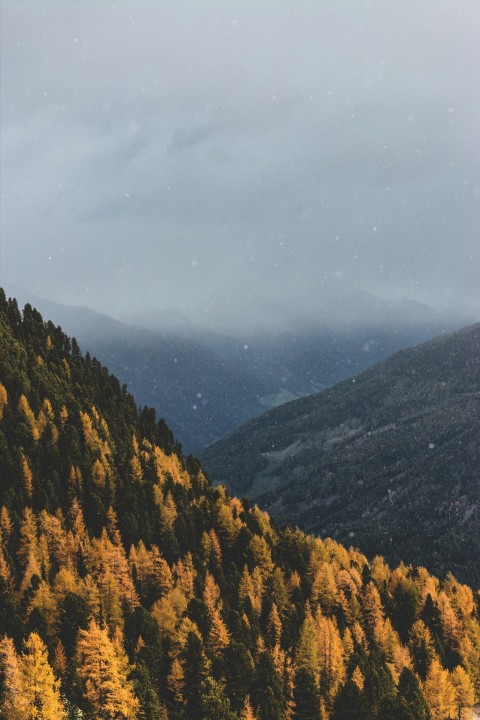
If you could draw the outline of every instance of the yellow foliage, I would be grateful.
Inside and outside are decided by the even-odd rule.
[[[177,703],[181,703],[183,699],[184,675],[182,665],[178,659],[174,659],[172,663],[171,670],[167,677],[167,681],[168,687],[174,698]]]
[[[376,626],[383,620],[383,608],[378,590],[373,582],[369,582],[365,587],[363,599],[363,610],[366,622],[370,629],[373,631]]]
[[[212,617],[216,608],[221,609],[222,605],[220,597],[220,590],[212,575],[208,572],[206,573],[203,597],[203,601],[210,615]]]
[[[245,699],[244,705],[240,716],[240,720],[258,720],[258,716],[254,712],[251,705],[249,695]]]
[[[272,607],[268,618],[267,625],[267,632],[270,637],[272,646],[275,646],[280,643],[281,639],[282,631],[282,623],[278,611],[276,604],[272,602]]]
[[[83,480],[80,469],[78,467],[71,465],[68,480],[68,485],[71,496],[75,497],[81,495],[83,486]]]
[[[4,410],[8,403],[8,394],[6,389],[4,385],[0,382],[0,420],[3,418]]]
[[[257,534],[254,534],[248,546],[248,550],[252,555],[255,566],[259,567],[264,573],[270,573],[273,569],[273,563],[270,549],[264,537]]]
[[[197,573],[194,567],[192,554],[189,552],[175,564],[174,563],[173,570],[174,575],[176,578],[177,584],[187,599],[188,601],[194,597],[194,581]]]
[[[0,716],[6,720],[24,720],[27,716],[29,709],[27,703],[27,699],[23,691],[23,681],[19,661],[12,638],[7,637],[0,638],[0,671],[4,686],[3,700],[0,701]]]
[[[91,478],[94,485],[100,488],[104,488],[106,480],[107,474],[105,468],[99,459],[97,459],[92,463]]]
[[[34,609],[38,610],[44,621],[50,634],[53,635],[58,617],[58,609],[56,599],[48,583],[42,580],[39,585],[32,599],[28,609],[29,615]]]
[[[215,653],[219,654],[227,647],[230,642],[229,634],[226,626],[222,619],[218,610],[214,609],[213,613],[210,616],[211,625],[207,640],[209,645]]]
[[[338,592],[335,574],[335,569],[332,563],[322,562],[316,571],[313,581],[311,594],[313,602],[319,602],[324,612],[331,614],[337,604]]]
[[[137,455],[134,455],[130,461],[130,474],[133,481],[140,483],[143,481],[143,471],[141,463]]]
[[[173,588],[173,576],[170,567],[159,551],[158,547],[154,546],[151,549],[150,554],[152,565],[153,580],[159,592],[163,594],[168,594]]]
[[[119,642],[111,641],[106,629],[99,627],[93,619],[86,630],[80,630],[77,652],[77,671],[80,677],[85,680],[85,696],[93,706],[96,716],[104,718],[118,718],[124,720],[137,720],[139,707],[139,703],[134,693],[133,684],[127,678],[130,669],[127,657]]]
[[[454,689],[455,699],[455,704],[459,711],[459,718],[462,720],[471,717],[470,708],[475,703],[475,692],[473,683],[466,671],[459,665],[454,669],[450,675],[450,680]]]
[[[444,720],[448,717],[454,717],[457,713],[457,709],[455,705],[455,691],[450,679],[448,671],[443,669],[438,659],[433,659],[423,688],[425,697],[430,707],[432,720]]]
[[[357,666],[356,666],[352,674],[352,680],[361,692],[363,689],[365,680],[363,675],[359,667]]]
[[[89,450],[94,453],[101,453],[103,449],[103,443],[98,433],[94,427],[90,416],[85,412],[81,412],[80,416],[82,424],[84,439]]]
[[[176,640],[177,615],[171,603],[167,597],[162,597],[161,599],[155,602],[151,609],[152,616],[156,621],[158,625],[160,634],[163,638],[167,638],[173,641]]]
[[[10,516],[9,512],[6,506],[2,506],[0,513],[0,524],[1,536],[2,542],[6,543],[9,540],[13,526]]]
[[[222,501],[217,502],[218,513],[217,517],[218,531],[221,538],[227,547],[231,547],[235,541],[243,524],[241,520],[237,517],[236,513],[230,504]]]
[[[23,479],[23,483],[25,491],[30,501],[32,499],[33,487],[33,476],[31,468],[27,457],[21,451],[20,461]]]
[[[330,618],[325,617],[318,608],[315,620],[317,631],[317,649],[319,668],[320,674],[325,678],[329,695],[334,697],[340,685],[346,680],[346,669],[344,660],[343,645],[338,629],[334,621]]]
[[[70,367],[66,359],[64,358],[62,358],[62,364],[65,371],[66,376],[70,379],[71,375],[71,372]]]
[[[18,404],[18,410],[23,416],[32,434],[32,438],[37,442],[40,438],[40,433],[37,427],[36,417],[31,409],[26,397],[23,393],[20,397]]]
[[[160,508],[161,523],[164,531],[168,531],[172,530],[174,524],[177,517],[177,511],[175,502],[170,491],[168,491]]]
[[[167,476],[171,477],[174,483],[182,485],[190,489],[191,485],[190,478],[188,474],[183,468],[177,454],[168,455],[159,447],[155,445],[154,452],[154,456],[157,479],[160,486],[162,486],[166,480]]]
[[[19,664],[22,681],[22,693],[26,711],[24,717],[39,720],[62,720],[67,716],[60,695],[60,683],[55,677],[52,669],[48,661],[47,649],[37,633],[31,633],[24,645],[24,651],[19,659]]]

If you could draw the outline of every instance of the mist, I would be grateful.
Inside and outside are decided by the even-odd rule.
[[[3,1],[2,5],[1,186],[1,283],[67,304],[85,305],[123,320],[168,313],[210,327],[296,324],[297,319],[363,322],[383,298],[395,304],[406,299],[474,317],[480,313],[479,130],[480,5],[472,0],[409,2],[155,2]]]

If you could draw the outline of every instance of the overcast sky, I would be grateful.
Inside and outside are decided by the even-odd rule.
[[[5,285],[14,281],[34,293],[65,303],[84,304],[117,316],[146,307],[178,307],[195,320],[212,318],[217,307],[233,314],[261,314],[275,308],[316,309],[328,298],[360,288],[391,298],[409,297],[440,307],[480,307],[480,3],[476,0],[317,0],[307,1],[67,0],[1,0],[1,193],[1,279]]]

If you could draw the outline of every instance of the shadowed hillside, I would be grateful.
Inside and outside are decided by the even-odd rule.
[[[480,578],[480,324],[396,354],[371,369],[320,394],[292,402],[255,419],[206,450],[202,458],[213,479],[227,483],[232,491],[246,494],[281,519],[293,521],[306,530],[334,537],[344,542],[354,541],[368,554],[381,552],[394,563],[401,559],[426,565],[440,574],[449,570],[479,586]]]

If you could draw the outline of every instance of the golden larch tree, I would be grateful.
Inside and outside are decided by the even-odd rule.
[[[117,644],[110,640],[107,629],[99,626],[93,619],[86,630],[80,630],[77,650],[78,674],[84,682],[84,695],[91,705],[96,716],[104,720],[136,720],[140,703],[134,694],[133,685],[128,679],[129,665],[125,654]]]
[[[443,668],[438,660],[434,659],[431,664],[424,686],[424,695],[430,707],[432,720],[442,720],[455,716],[457,710],[456,705],[455,691],[450,679],[448,671]]]
[[[23,693],[22,680],[18,657],[12,639],[8,637],[3,637],[0,641],[0,671],[3,677],[4,692],[3,697],[0,697],[0,716],[6,720],[24,720],[27,716],[27,702]]]
[[[33,631],[24,643],[24,650],[19,659],[19,664],[22,681],[22,695],[26,709],[25,720],[63,720],[66,716],[65,710],[60,693],[60,682],[56,679],[52,668],[49,663],[47,649],[39,635]]]
[[[4,410],[8,403],[8,394],[6,389],[4,385],[0,382],[0,420],[3,418]]]
[[[458,710],[458,720],[469,720],[471,716],[470,708],[475,703],[475,692],[472,680],[462,666],[457,666],[450,675],[450,680],[453,686],[455,695],[455,703]]]

